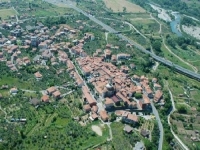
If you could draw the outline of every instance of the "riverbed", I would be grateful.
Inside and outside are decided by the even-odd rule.
[[[170,24],[171,29],[173,33],[174,33],[178,36],[182,36],[181,30],[180,29],[180,25],[181,17],[179,13],[177,12],[173,12],[171,13],[175,18],[175,20],[171,21]]]
[[[173,33],[174,33],[178,36],[182,36],[182,34],[180,28],[180,24],[181,16],[178,12],[174,12],[167,10],[164,9],[160,7],[153,4],[149,4],[152,8],[158,12],[158,18],[167,22],[170,22],[170,26]],[[172,20],[172,19],[168,13],[171,13],[174,17],[176,19]]]

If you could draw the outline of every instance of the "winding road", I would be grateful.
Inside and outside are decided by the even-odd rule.
[[[191,67],[194,71],[196,74],[198,71],[198,69],[192,65],[181,58],[171,51],[171,49],[165,44],[165,40],[163,36],[162,37],[164,47],[170,52],[168,53],[170,53],[177,58],[182,62]],[[152,16],[152,14],[150,14],[150,17],[157,22],[160,26],[159,34],[162,34],[162,25],[157,19]]]
[[[162,150],[163,143],[163,139],[164,133],[163,126],[159,116],[159,114],[152,101],[151,100],[151,105],[153,114],[154,114],[156,119],[158,123],[158,125],[160,132],[160,136],[159,141],[158,150]]]
[[[162,32],[162,25],[157,19],[153,17],[151,13],[150,12],[150,16],[151,18],[149,19],[152,19],[156,21],[159,25],[160,26],[159,31],[158,33],[161,34]]]
[[[196,74],[198,71],[198,69],[192,65],[181,58],[171,51],[171,49],[169,49],[167,45],[165,43],[164,37],[162,36],[164,48],[165,47],[169,52],[170,53],[177,58],[182,62],[191,67],[194,71]]]
[[[137,28],[130,23],[126,21],[124,23],[129,25],[131,29],[132,28],[133,29],[144,38],[147,39],[147,37],[140,32]]]
[[[188,150],[190,149],[181,141],[181,140],[174,132],[172,128],[171,121],[170,123],[170,119],[171,113],[172,115],[175,110],[176,112],[176,109],[173,97],[172,93],[168,86],[168,82],[167,81],[166,85],[168,89],[170,96],[170,97],[172,104],[172,109],[169,115],[168,116],[168,125],[170,126],[170,130],[176,140],[176,142],[177,140],[179,144],[183,149]]]

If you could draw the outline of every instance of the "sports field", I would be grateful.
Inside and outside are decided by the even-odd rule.
[[[137,5],[126,0],[103,0],[105,4],[107,7],[107,8],[111,9],[110,8],[115,12],[123,12],[124,8],[126,9],[126,12],[135,13],[142,13],[146,12],[143,8]]]

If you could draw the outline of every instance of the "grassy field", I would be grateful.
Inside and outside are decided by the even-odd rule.
[[[105,4],[106,4],[107,8],[111,8],[114,12],[123,12],[123,9],[126,8],[126,12],[135,13],[142,13],[146,12],[143,8],[126,0],[104,0]]]
[[[0,80],[0,86],[5,85],[9,85],[7,86],[20,88],[24,89],[22,88],[27,89],[31,89],[32,86],[30,82],[25,82],[27,83],[23,82],[17,78],[3,76]]]
[[[126,18],[131,19],[129,20],[136,19],[140,19],[138,18],[142,19],[146,19],[151,17],[150,16],[148,13],[129,13],[124,15],[125,17]]]
[[[38,0],[32,1],[32,0],[28,3],[25,3],[21,1],[18,2],[18,1],[13,0],[12,3],[12,5],[17,5],[16,9],[20,15],[25,15],[23,14],[30,15],[35,15],[37,17],[54,16],[60,15],[64,15],[68,13],[73,13],[76,12],[72,10],[72,9],[64,7],[59,7],[43,1],[42,0]],[[29,5],[30,3],[30,7]]]
[[[16,12],[12,9],[1,9],[0,12],[0,17],[3,19],[8,19],[10,16],[15,15],[16,15]]]
[[[177,49],[172,49],[174,53],[182,58],[194,66],[197,67],[198,70],[200,70],[200,60],[199,62],[200,58],[200,54],[196,48],[195,47],[191,47],[190,49],[189,45],[187,50],[184,50],[178,47]]]
[[[197,149],[194,147],[198,146],[199,148],[200,144],[199,142],[192,141],[191,138],[193,136],[195,136],[195,130],[200,130],[199,122],[199,118],[192,115],[191,116],[182,114],[174,113],[173,115],[173,119],[171,121],[174,127],[175,127],[174,129],[176,133],[181,139],[189,148],[189,149],[193,150],[191,149]]]
[[[13,129],[17,133],[21,132],[24,136],[21,137],[16,134],[10,139],[11,134],[7,134],[3,135],[3,139],[9,138],[9,144],[6,149],[12,149],[14,143],[16,149],[30,149],[34,150],[43,149],[87,149],[91,148],[95,145],[100,144],[104,144],[109,136],[108,126],[104,125],[104,127],[99,120],[91,123],[89,123],[85,126],[81,126],[79,123],[72,120],[71,117],[74,110],[72,109],[70,110],[66,104],[58,102],[54,102],[54,104],[46,104],[40,105],[37,109],[29,104],[29,101],[26,100],[28,99],[20,98],[26,96],[25,95],[17,96],[14,98],[11,97],[6,103],[1,104],[8,114],[7,117],[9,121],[11,117],[16,118],[24,117],[28,120],[26,124],[15,123],[17,124],[11,123],[9,124]],[[102,136],[97,135],[91,128],[92,124],[101,127]],[[6,122],[1,122],[0,125],[4,129],[9,125],[4,123]],[[18,142],[19,138],[23,138],[23,142]],[[0,110],[0,115],[4,117],[4,115]],[[1,146],[5,143],[0,143],[0,149],[2,149]],[[19,103],[23,103],[23,105],[14,104]],[[18,138],[14,137],[14,136],[18,136]],[[1,131],[4,133],[6,131]]]
[[[111,125],[113,136],[112,145],[113,149],[118,150],[127,150],[132,149],[132,148],[135,144],[136,142],[141,140],[141,138],[139,134],[135,131],[132,131],[134,132],[130,134],[126,134],[123,129],[125,125],[120,122],[113,122]]]
[[[69,12],[69,9],[67,8],[60,8],[57,7],[53,8],[49,8],[44,10],[42,9],[38,9],[38,11],[32,12],[30,12],[34,15],[39,17],[44,16],[53,16],[60,15],[64,15]]]
[[[153,34],[151,33],[155,34],[159,32],[159,25],[156,21],[151,19],[147,19],[135,18],[136,19],[131,19],[131,23],[144,34]]]
[[[165,58],[170,61],[172,61],[172,62],[185,68],[193,71],[193,69],[189,66],[183,62],[181,61],[173,55],[162,45],[161,49],[164,55],[164,59]]]

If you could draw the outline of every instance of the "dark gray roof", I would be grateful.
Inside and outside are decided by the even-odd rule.
[[[124,130],[124,131],[128,132],[128,133],[132,131],[133,129],[131,126],[127,125],[125,125]]]
[[[35,106],[38,105],[39,105],[40,102],[41,101],[36,98],[34,98],[30,100],[30,103]]]

